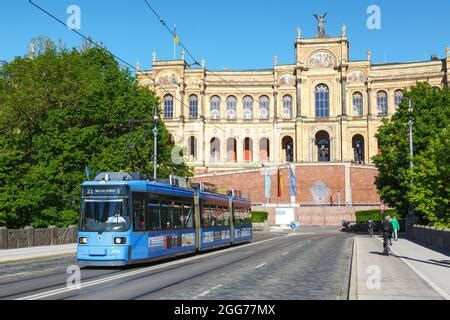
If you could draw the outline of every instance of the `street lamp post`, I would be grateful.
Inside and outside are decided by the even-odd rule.
[[[412,116],[413,109],[412,106],[412,101],[413,100],[409,99],[409,105],[408,109],[409,117],[409,138],[410,160],[410,169],[411,173],[414,167],[413,159],[414,155],[413,144],[413,124],[414,124]],[[408,217],[406,225],[406,233],[408,236],[408,225],[410,221],[415,222],[415,215],[414,208],[409,203],[408,216]],[[410,183],[412,186],[413,182],[412,177]]]
[[[153,177],[156,181],[157,177],[157,144],[158,130],[156,126],[155,127],[153,130],[154,136],[154,173]]]
[[[158,145],[157,147],[158,135],[159,131],[157,127],[158,123],[158,118],[156,106],[155,104],[153,107],[153,117],[155,126],[153,130],[154,138],[154,172],[153,177],[155,181],[157,178],[157,159]]]

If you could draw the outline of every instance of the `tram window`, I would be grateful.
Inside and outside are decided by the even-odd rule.
[[[233,218],[234,226],[238,226],[240,225],[239,220],[239,210],[238,208],[234,208],[233,213]]]
[[[212,206],[214,207],[211,207],[210,222],[211,220],[211,227],[216,227],[220,226],[220,221],[218,219],[218,208],[216,206]]]
[[[235,211],[235,224],[236,226],[240,226],[244,225],[245,213],[245,209],[243,208],[236,208]]]
[[[145,231],[145,214],[144,210],[145,206],[145,194],[143,193],[133,192],[132,195],[132,207],[134,226],[134,230],[137,231]]]
[[[244,212],[245,212],[244,223],[246,225],[251,225],[252,223],[252,219],[251,210],[250,208],[246,208]]]
[[[160,230],[161,228],[160,215],[160,210],[159,203],[156,203],[152,202],[147,204],[146,209],[146,214],[147,230]]]
[[[185,221],[183,213],[183,206],[181,205],[175,204],[175,206],[173,208],[173,228],[176,229],[184,229],[185,227]]]
[[[161,228],[164,229],[173,229],[174,227],[172,217],[172,208],[171,206],[166,204],[162,204],[160,211],[161,217]]]
[[[184,214],[183,214],[185,221],[185,228],[194,228],[194,220],[193,207],[191,206],[185,205],[183,211]]]
[[[230,226],[230,214],[228,208],[229,207],[224,207],[223,210],[224,223],[222,224],[225,226]]]
[[[202,226],[205,227],[211,227],[211,216],[210,218],[211,212],[211,207],[206,205],[203,206],[202,215]]]

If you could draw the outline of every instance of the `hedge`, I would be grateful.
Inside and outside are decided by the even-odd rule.
[[[267,220],[268,220],[268,212],[252,212],[252,222],[255,223],[262,223]]]
[[[356,218],[356,222],[366,222],[370,220],[375,221],[381,221],[381,214],[380,210],[368,210],[366,211],[359,211],[355,212]],[[396,210],[392,209],[388,210],[385,210],[385,216],[388,215],[392,216],[396,215]]]

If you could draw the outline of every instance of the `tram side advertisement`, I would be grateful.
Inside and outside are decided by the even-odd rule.
[[[185,233],[181,234],[171,234],[156,236],[149,236],[148,243],[148,247],[150,251],[157,251],[174,249],[192,247],[195,245],[195,233]]]

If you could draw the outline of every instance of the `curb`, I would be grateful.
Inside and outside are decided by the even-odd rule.
[[[76,251],[73,252],[68,253],[70,252],[65,253],[55,254],[43,256],[39,256],[27,258],[12,258],[8,260],[3,260],[5,261],[0,260],[0,264],[9,265],[7,264],[12,264],[29,262],[40,261],[50,259],[62,258],[72,256],[76,256]]]
[[[357,300],[357,254],[356,235],[353,239],[353,250],[351,268],[350,282],[348,300]]]

